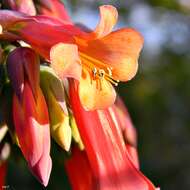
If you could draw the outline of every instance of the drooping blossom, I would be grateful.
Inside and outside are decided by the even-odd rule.
[[[8,55],[7,63],[8,73],[14,90],[13,101],[13,119],[16,132],[21,150],[24,156],[28,163],[28,165],[32,172],[43,185],[46,186],[48,182],[51,170],[52,164],[50,156],[50,140],[49,123],[49,119],[48,112],[45,100],[41,90],[39,86],[39,59],[33,50],[29,48],[24,48],[20,47],[22,48],[17,48]]]
[[[13,108],[13,118],[21,149],[23,154],[26,159],[31,170],[35,174],[42,184],[47,185],[51,169],[51,159],[49,155],[50,143],[49,125],[48,110],[49,112],[52,135],[56,142],[66,150],[70,150],[71,140],[71,132],[74,139],[80,147],[72,147],[72,152],[71,159],[66,161],[65,165],[73,190],[155,190],[154,185],[140,172],[139,167],[136,143],[136,132],[125,108],[121,101],[115,101],[116,95],[113,85],[117,86],[119,81],[129,81],[136,73],[138,65],[138,58],[143,42],[142,36],[136,31],[132,29],[125,28],[112,32],[112,30],[117,20],[118,12],[113,6],[107,5],[100,7],[100,22],[93,32],[87,32],[73,24],[68,16],[64,6],[61,6],[60,0],[39,0],[41,13],[49,16],[29,16],[20,12],[0,10],[0,39],[11,40],[9,41],[21,40],[29,44],[39,54],[44,58],[49,61],[51,66],[60,78],[54,75],[49,78],[49,74],[41,75],[41,85],[45,99],[39,86],[39,64],[30,64],[37,61],[30,56],[20,53],[14,57],[14,52],[24,48],[19,48],[12,52],[13,56],[7,60],[9,76],[14,89]],[[66,105],[62,89],[62,82],[60,79],[70,78],[68,98],[69,114]],[[16,64],[13,64],[13,60],[17,60]]]
[[[92,170],[93,176],[96,182],[96,188],[94,189],[99,189],[103,190],[107,189],[112,190],[120,189],[127,190],[138,190],[136,189],[145,190],[154,190],[156,189],[152,183],[139,171],[136,163],[136,159],[133,163],[133,158],[128,151],[125,144],[121,131],[121,127],[117,119],[116,114],[113,118],[113,114],[109,108],[103,110],[89,111],[85,111],[81,104],[78,96],[76,95],[77,93],[78,84],[77,84],[70,80],[70,100],[72,108],[81,136],[89,162],[90,166]]]
[[[74,78],[79,81],[79,87],[78,91],[81,103],[88,110],[101,109],[113,104],[116,98],[116,94],[112,84],[117,86],[119,81],[127,81],[134,77],[137,71],[139,54],[143,43],[143,38],[138,32],[133,29],[125,28],[112,32],[111,32],[117,20],[118,14],[116,8],[110,5],[100,6],[100,22],[93,32],[87,33],[76,26],[64,20],[57,20],[49,17],[41,16],[36,16],[32,17],[24,15],[21,15],[15,12],[4,11],[0,11],[0,16],[8,15],[6,18],[0,19],[0,23],[3,28],[3,35],[0,36],[10,34],[15,35],[29,44],[43,56],[51,61],[51,66],[61,79],[67,77]]]

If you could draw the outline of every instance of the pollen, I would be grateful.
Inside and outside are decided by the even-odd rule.
[[[82,60],[82,64],[89,72],[92,79],[92,80],[97,82],[97,88],[101,90],[102,88],[102,83],[104,79],[108,81],[115,86],[118,86],[119,80],[115,80],[112,75],[112,72],[113,68],[111,67],[107,67],[107,64],[104,63],[96,59],[85,54],[80,52],[81,53],[79,53]]]

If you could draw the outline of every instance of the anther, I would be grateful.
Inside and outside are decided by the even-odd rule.
[[[95,68],[92,69],[93,77],[94,78],[95,78],[97,73],[97,69]]]
[[[112,68],[107,67],[108,75],[111,76],[112,76]]]
[[[98,72],[98,75],[101,79],[104,78],[105,74],[105,71],[102,69],[101,68]]]

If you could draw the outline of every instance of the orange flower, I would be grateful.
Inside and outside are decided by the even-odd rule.
[[[108,107],[114,103],[116,96],[115,90],[112,85],[117,86],[119,81],[127,81],[133,78],[137,71],[139,54],[142,48],[143,42],[142,36],[136,31],[132,29],[126,28],[111,32],[117,21],[118,14],[116,8],[110,5],[105,5],[100,7],[100,21],[94,31],[88,33],[69,22],[71,21],[54,19],[50,17],[38,16],[31,17],[8,11],[0,11],[0,25],[2,25],[3,29],[1,37],[6,37],[15,34],[14,38],[21,39],[29,44],[43,56],[51,61],[51,65],[60,78],[66,78],[64,77],[74,78],[80,82],[78,94],[83,107],[88,110],[101,109]]]
[[[69,77],[73,77],[80,81],[79,90],[80,101],[87,110],[102,109],[114,103],[116,95],[115,91],[111,84],[117,86],[119,81],[127,81],[134,77],[137,71],[139,53],[143,44],[143,38],[139,33],[132,29],[123,28],[114,32],[111,32],[117,20],[118,15],[117,10],[113,6],[107,5],[100,7],[100,12],[101,18],[99,24],[93,32],[83,35],[74,36],[75,44],[58,43],[52,48],[50,53],[51,65],[60,77],[66,76]]]

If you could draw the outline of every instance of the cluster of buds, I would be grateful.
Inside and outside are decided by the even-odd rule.
[[[128,81],[136,74],[139,54],[143,43],[143,38],[138,32],[132,29],[125,28],[112,32],[113,27],[117,20],[117,10],[111,5],[100,6],[100,22],[94,31],[87,32],[73,24],[60,0],[39,0],[36,4],[31,0],[4,0],[1,5],[0,16],[0,144],[0,186],[4,183],[8,155],[11,147],[11,143],[16,144],[20,149],[31,171],[41,184],[47,187],[53,165],[50,154],[51,148],[51,137],[59,146],[65,154],[71,154],[70,158],[63,158],[63,167],[68,175],[73,190],[81,190],[156,190],[154,186],[141,172],[139,166],[137,148],[136,131],[131,121],[127,110],[121,99],[117,97],[113,85],[118,85],[119,81]]]

